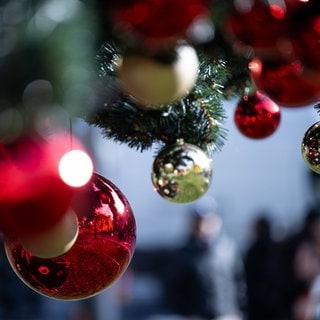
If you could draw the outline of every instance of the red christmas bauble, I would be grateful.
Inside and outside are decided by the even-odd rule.
[[[227,18],[226,24],[228,33],[233,37],[241,42],[245,45],[255,48],[268,48],[276,46],[278,39],[286,35],[288,26],[286,16],[287,13],[285,4],[279,2],[276,4],[269,3],[259,0],[252,0],[254,1],[240,3],[238,0],[238,5],[234,10]]]
[[[292,31],[293,29],[292,36],[293,47],[298,58],[301,59],[302,63],[308,67],[320,71],[320,54],[319,56],[320,48],[320,2],[317,2],[316,7],[315,6],[306,7],[308,10],[299,11],[295,18],[293,22]]]
[[[238,103],[235,110],[234,118],[236,126],[242,134],[249,138],[258,139],[266,138],[275,132],[279,125],[281,116],[280,109],[278,105],[269,98],[263,94],[257,91],[253,94],[243,96]]]
[[[187,1],[179,0],[136,0],[134,1],[125,1],[116,8],[114,15],[115,23],[127,31],[131,31],[132,35],[147,39],[154,39],[163,40],[171,38],[179,38],[183,35],[194,20],[199,16],[207,14],[208,8],[206,2],[202,0],[191,0]]]
[[[288,107],[300,107],[317,101],[320,96],[320,88],[319,84],[308,81],[304,78],[305,74],[304,66],[298,61],[265,61],[256,58],[251,62],[249,66],[251,77],[257,88],[265,93],[273,100],[280,105]]]
[[[72,208],[78,216],[79,231],[77,239],[71,249],[64,254],[53,258],[40,258],[25,250],[17,239],[7,238],[5,242],[6,253],[11,266],[24,283],[37,292],[49,297],[64,300],[75,300],[87,298],[97,294],[105,289],[117,280],[124,272],[128,266],[134,252],[136,236],[136,226],[134,216],[128,201],[119,189],[104,177],[94,173],[89,183],[83,187],[75,190]]]
[[[6,234],[18,236],[29,235],[40,231],[42,232],[59,221],[68,209],[70,205],[72,196],[72,189],[63,182],[58,173],[58,165],[53,153],[58,154],[58,149],[52,150],[51,145],[40,137],[33,135],[29,135],[20,138],[12,143],[5,145],[0,145],[0,180],[1,184],[0,199],[0,231]]]
[[[313,2],[311,1],[317,1],[317,0],[289,0],[285,0],[286,5],[289,7],[293,7],[293,8],[308,4],[309,3]]]

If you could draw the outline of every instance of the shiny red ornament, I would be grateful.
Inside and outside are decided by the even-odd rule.
[[[319,83],[313,83],[306,78],[307,74],[301,62],[297,60],[293,61],[265,61],[255,58],[249,65],[251,77],[256,87],[261,91],[265,93],[273,100],[280,105],[288,107],[298,107],[305,106],[308,104],[316,102],[320,97],[320,87]]]
[[[52,148],[51,144],[46,141],[39,136],[30,134],[22,137],[10,144],[0,144],[0,182],[1,186],[0,193],[0,231],[8,235],[22,236],[44,231],[59,221],[68,209],[70,205],[72,196],[72,189],[63,182],[58,173],[58,164],[54,155],[58,155],[59,151],[57,148]]]
[[[79,228],[79,233],[76,241],[72,248],[63,255],[49,259],[36,257],[23,248],[20,242],[16,239],[6,238],[5,243],[6,253],[11,266],[23,282],[35,291],[48,297],[63,300],[77,300],[87,298],[97,294],[107,288],[121,276],[128,266],[134,252],[136,237],[136,226],[134,216],[128,201],[119,189],[104,177],[94,173],[91,180],[86,186],[75,190],[75,196],[73,200],[72,209],[77,213]]]
[[[314,15],[299,21],[296,26],[293,36],[293,45],[295,53],[305,66],[316,70],[320,73],[320,11],[320,7],[318,13]]]
[[[133,1],[121,1],[115,10],[114,15],[115,23],[121,28],[132,33],[132,35],[141,38],[159,40],[163,40],[171,38],[180,38],[185,33],[188,28],[197,17],[208,14],[208,8],[205,0],[190,0],[186,1],[182,0],[135,0]]]
[[[278,39],[286,35],[288,26],[286,17],[287,13],[286,5],[283,2],[275,1],[276,3],[257,0],[243,2],[237,1],[238,5],[228,17],[226,22],[227,32],[233,37],[245,45],[255,48],[268,48],[276,46]]]
[[[246,95],[241,98],[237,105],[235,110],[234,119],[236,126],[242,134],[249,138],[258,139],[266,138],[275,132],[279,125],[281,116],[280,109],[278,105],[269,98],[260,92],[256,91],[254,94]]]
[[[310,3],[318,1],[319,0],[285,0],[286,5],[290,7],[290,6],[294,8],[296,7],[299,8],[299,6],[310,4]]]

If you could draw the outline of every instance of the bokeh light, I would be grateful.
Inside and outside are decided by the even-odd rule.
[[[65,183],[73,187],[80,187],[86,184],[90,179],[92,175],[93,171],[93,164],[91,158],[84,151],[78,150],[72,150],[64,154],[59,163],[59,172],[60,176]]]

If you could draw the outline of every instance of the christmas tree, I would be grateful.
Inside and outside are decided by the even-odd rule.
[[[153,166],[152,181],[157,192],[167,200],[178,203],[193,202],[205,194],[211,181],[211,154],[222,149],[227,138],[223,100],[239,97],[239,107],[235,116],[236,123],[242,133],[253,139],[262,139],[276,131],[280,118],[280,108],[297,108],[316,103],[320,96],[319,25],[320,6],[317,0],[255,1],[191,0],[187,1],[123,0],[116,3],[99,1],[61,0],[25,1],[5,1],[1,6],[2,45],[0,50],[0,109],[1,169],[0,178],[7,191],[1,194],[0,207],[8,214],[0,216],[0,230],[12,238],[7,245],[9,258],[14,268],[19,264],[42,264],[49,268],[61,268],[61,278],[48,279],[44,274],[34,274],[46,289],[31,281],[30,273],[24,271],[20,276],[35,289],[45,294],[63,299],[83,298],[98,293],[119,277],[128,264],[133,253],[135,240],[135,225],[129,204],[117,187],[97,174],[89,171],[88,181],[76,186],[63,178],[60,170],[62,157],[69,151],[84,150],[72,133],[72,119],[79,118],[91,125],[100,128],[103,136],[141,152],[154,147],[159,148]],[[75,264],[79,255],[79,238],[83,237],[89,243],[91,234],[108,237],[109,242],[106,250],[122,265],[119,271],[110,261],[106,262],[114,272],[102,280],[102,287],[98,284],[77,290],[57,293],[50,289],[64,282],[65,269],[69,262]],[[304,157],[313,170],[318,149],[310,139],[304,143]],[[66,230],[58,247],[44,248],[33,245],[45,238],[44,244],[55,243],[62,230]],[[52,193],[56,195],[56,201],[46,215],[42,214]],[[20,213],[22,206],[39,223],[27,225],[31,218]],[[65,261],[59,261],[61,254],[67,256]],[[27,187],[31,184],[35,186],[33,193]],[[74,175],[84,171],[82,166]],[[91,214],[83,214],[85,207]],[[317,134],[312,141],[319,141]],[[113,244],[118,243],[118,252]],[[51,229],[59,225],[58,231]]]

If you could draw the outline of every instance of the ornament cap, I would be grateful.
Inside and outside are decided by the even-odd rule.
[[[179,145],[183,145],[185,142],[183,138],[179,138],[176,140],[176,144]]]

